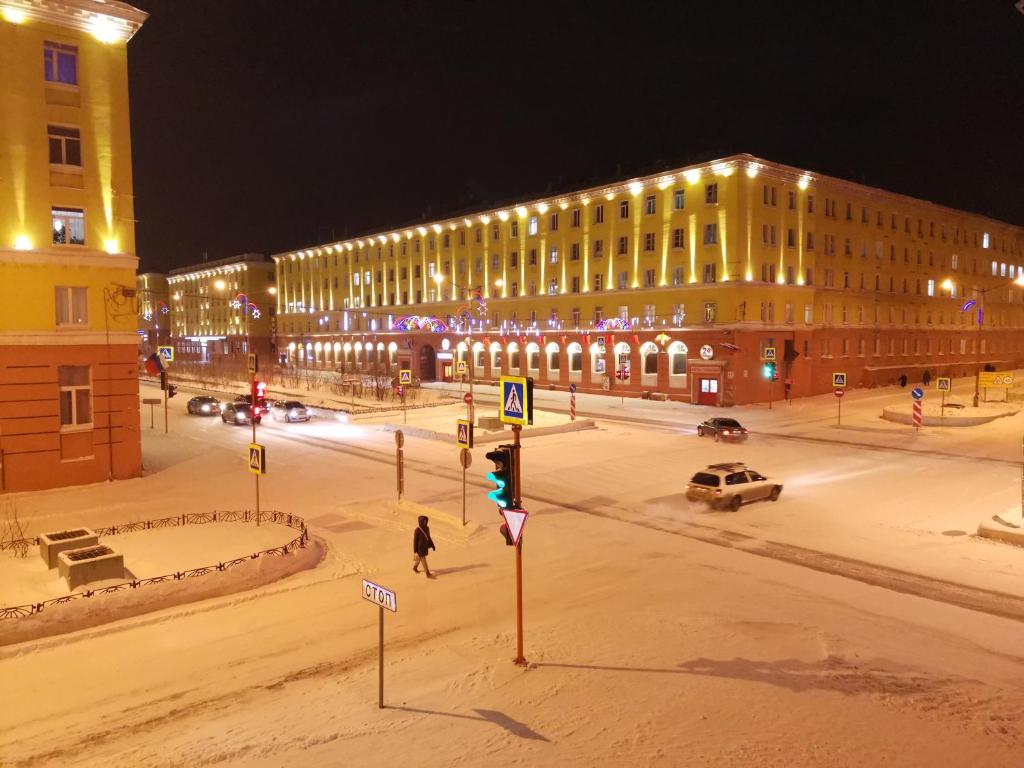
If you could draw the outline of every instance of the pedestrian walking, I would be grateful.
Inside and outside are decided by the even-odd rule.
[[[428,578],[437,578],[430,572],[427,560],[428,551],[433,548],[436,552],[436,547],[431,537],[428,522],[428,516],[418,516],[418,525],[414,533],[413,545],[414,557],[413,571],[418,573],[421,562]]]

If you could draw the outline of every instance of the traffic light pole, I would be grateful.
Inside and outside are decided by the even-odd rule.
[[[167,381],[167,375],[164,371],[162,378],[164,406],[164,418],[165,434],[168,434],[168,391],[169,385]]]
[[[519,540],[515,547],[515,608],[517,652],[513,663],[524,667],[527,663],[524,656],[522,573],[522,556],[523,542],[521,534]],[[515,490],[513,500],[514,509],[522,509],[521,466],[521,450],[520,435],[522,427],[518,425],[513,425],[514,442],[513,446],[514,456],[514,478]]]
[[[252,443],[256,444],[256,428],[257,424],[256,420],[257,414],[256,379],[255,372],[251,374],[250,391],[250,397],[251,401],[250,408],[250,418],[252,425]],[[260,527],[260,473],[255,474],[256,525]]]

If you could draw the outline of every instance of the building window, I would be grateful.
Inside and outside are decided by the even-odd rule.
[[[529,256],[529,266],[537,266],[537,253],[536,249],[530,249]]]
[[[617,255],[624,255],[628,253],[628,236],[622,236],[618,238],[618,242]]]
[[[570,245],[570,259],[573,261],[580,261],[580,251],[578,243],[574,243]]]
[[[653,252],[655,249],[655,233],[645,233],[644,238],[644,248],[645,252]]]
[[[570,373],[580,373],[582,370],[582,347],[579,343],[573,342],[568,345],[567,352]]]
[[[580,222],[581,216],[580,209],[577,208],[572,211],[571,220],[571,226],[574,228],[578,228],[581,226]]]
[[[572,293],[580,293],[580,278],[577,276],[573,276],[571,279],[571,289]]]
[[[492,240],[497,242],[500,238],[500,232],[498,224],[492,224]]]
[[[594,243],[594,258],[599,259],[603,258],[603,240],[597,239]]]
[[[55,290],[56,322],[58,326],[79,325],[88,325],[87,287],[78,287],[56,286]]]
[[[672,245],[673,249],[680,249],[685,247],[685,230],[681,228],[673,229],[672,236]]]
[[[559,260],[559,253],[557,247],[551,247],[549,254],[549,260],[551,264],[557,264]]]
[[[60,423],[62,427],[77,427],[88,426],[92,425],[90,370],[89,366],[58,366],[58,374],[60,409]]]
[[[84,222],[84,213],[82,209],[62,208],[52,208],[52,240],[53,244],[68,244],[85,245]]]
[[[813,325],[813,305],[809,305],[804,305],[804,323],[807,325]]]
[[[559,217],[557,212],[555,212],[550,215],[549,222],[549,231],[558,231]]]
[[[536,235],[538,230],[538,220],[536,216],[531,216],[528,221],[528,235]]]
[[[673,205],[675,210],[683,210],[685,205],[685,190],[678,189],[673,192]]]
[[[604,222],[604,216],[603,205],[596,205],[594,209],[594,222],[592,223],[599,224]]]
[[[548,291],[548,295],[554,295],[558,293],[558,283],[557,279],[551,279],[549,284]]]
[[[713,183],[705,185],[705,200],[706,204],[718,204],[718,187],[717,183]]]
[[[656,198],[653,194],[645,198],[645,213],[648,215],[652,215],[656,213]]]
[[[619,273],[618,284],[618,290],[626,290],[629,284],[628,275],[628,271],[623,271]]]
[[[510,224],[510,237],[514,238],[518,238],[518,223],[515,219]],[[464,239],[463,242],[464,245]]]
[[[655,269],[647,269],[644,274],[644,288],[651,288],[655,287]]]
[[[48,41],[44,41],[44,76],[46,81],[68,85],[77,85],[77,47]]]
[[[814,232],[806,232],[806,250],[811,251],[815,250],[815,245]]]
[[[703,266],[703,283],[712,283],[716,282],[716,263],[710,263]]]
[[[703,315],[705,323],[713,323],[716,319],[716,303],[712,302],[704,303],[704,310]]]
[[[679,286],[683,285],[684,276],[684,272],[683,267],[677,267],[679,266],[673,268],[672,273],[672,286]]]
[[[704,239],[703,241],[705,245],[710,245],[717,244],[718,227],[717,223],[710,223],[704,225]]]
[[[789,190],[787,194],[788,205],[787,206],[788,210],[792,211],[796,210],[796,195],[795,191]]]
[[[81,147],[80,132],[78,128],[55,126],[51,124],[48,128],[49,146],[49,163],[56,165],[63,165],[81,167]]]
[[[599,273],[594,275],[594,291],[598,292],[602,290],[603,286],[603,275]]]
[[[796,230],[792,228],[787,228],[787,247],[792,248],[796,248]]]
[[[629,218],[629,200],[624,200],[619,202],[619,213],[620,219],[625,219]]]
[[[927,282],[927,295],[931,297],[935,297],[935,280],[930,278]]]
[[[813,195],[808,195],[807,200],[807,214],[815,214],[815,200]]]

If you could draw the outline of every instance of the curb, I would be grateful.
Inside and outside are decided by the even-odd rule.
[[[998,522],[994,519],[991,521],[982,521],[979,525],[977,531],[978,536],[1019,546],[1024,546],[1024,528],[1012,528]]]
[[[922,414],[922,426],[966,427],[986,424],[1000,418],[1016,415],[1020,409],[1016,409],[987,416],[970,416],[966,417],[950,416],[940,417]],[[914,422],[912,413],[904,413],[895,409],[901,406],[883,407],[882,419],[896,423],[910,425]]]

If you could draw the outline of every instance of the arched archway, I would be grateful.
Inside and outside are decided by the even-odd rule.
[[[436,353],[434,348],[428,344],[421,347],[420,351],[419,368],[419,378],[423,381],[434,381],[436,378]]]

